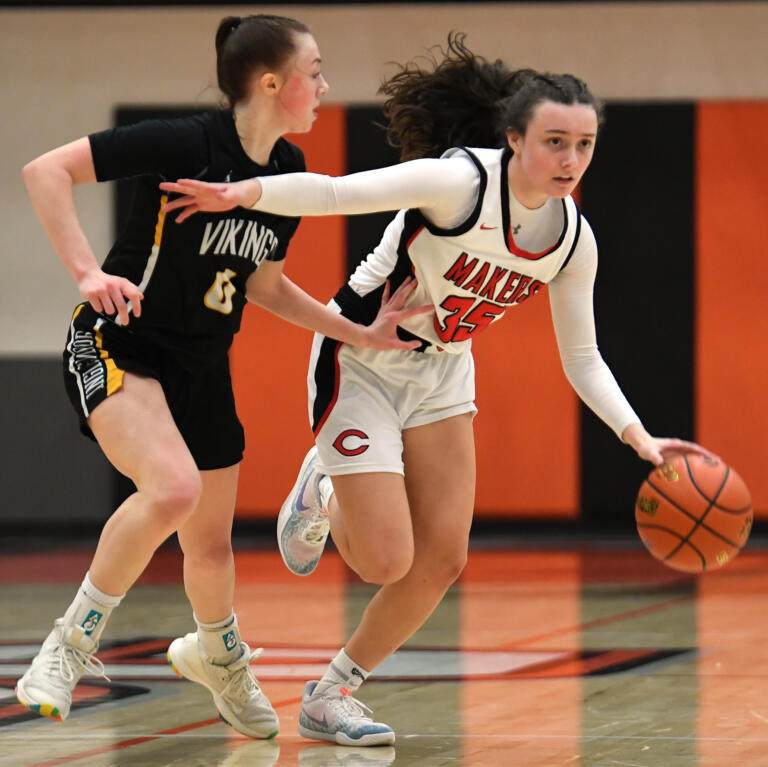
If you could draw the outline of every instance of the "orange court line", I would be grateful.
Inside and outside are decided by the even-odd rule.
[[[160,738],[167,735],[171,735],[212,725],[222,721],[217,717],[212,719],[205,720],[157,732],[149,735],[130,739],[87,751],[56,758],[33,764],[28,767],[52,767],[69,763],[101,754],[123,749]],[[301,702],[301,698],[292,698],[273,704],[273,709]]]
[[[153,639],[105,649],[98,653],[100,659],[107,660],[111,663],[118,663],[123,662],[134,663],[136,657],[141,657],[142,654],[150,655],[160,653],[164,654],[168,646],[168,639]],[[165,658],[158,658],[146,657],[143,662],[150,663],[165,663]],[[128,659],[125,662],[126,655]]]
[[[508,649],[537,642],[571,633],[580,632],[587,629],[609,624],[623,620],[664,610],[694,600],[696,595],[680,597],[644,607],[578,624],[554,630],[501,645],[498,649]]]

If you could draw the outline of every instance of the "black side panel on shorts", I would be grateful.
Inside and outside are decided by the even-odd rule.
[[[338,389],[338,374],[336,360],[336,355],[340,342],[327,337],[322,341],[320,351],[314,372],[316,391],[312,416],[312,432],[316,434],[330,409],[334,404]]]
[[[582,208],[597,237],[599,262],[595,293],[595,307],[598,346],[625,394],[651,435],[693,438],[694,292],[694,105],[680,104],[608,104],[606,126],[598,140],[594,159],[582,182]],[[627,496],[627,488],[638,488],[651,465],[639,460],[632,449],[621,444],[610,430],[583,406],[581,424],[582,485],[581,496],[584,523],[608,527],[632,525],[633,498]]]

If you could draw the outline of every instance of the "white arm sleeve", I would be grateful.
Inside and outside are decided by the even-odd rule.
[[[418,207],[430,221],[441,227],[450,227],[466,219],[476,203],[480,180],[479,173],[469,158],[457,156],[444,159],[419,159],[384,168],[338,177],[309,173],[294,173],[260,178],[263,194],[253,209],[288,216],[317,216],[333,214],[361,214]]]
[[[599,352],[597,345],[593,306],[593,289],[597,266],[597,250],[594,234],[583,217],[579,241],[568,264],[549,284],[551,313],[564,372],[577,394],[594,413],[613,429],[619,438],[628,425],[640,422]]]

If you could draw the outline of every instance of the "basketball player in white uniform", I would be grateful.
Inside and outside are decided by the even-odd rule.
[[[331,302],[347,318],[370,323],[387,280],[394,287],[413,274],[419,283],[406,305],[432,304],[435,313],[413,316],[401,323],[403,337],[422,341],[418,350],[405,352],[358,349],[315,335],[309,373],[309,406],[316,445],[307,456],[278,520],[278,543],[287,566],[297,574],[309,574],[317,564],[329,530],[346,562],[366,581],[383,585],[367,608],[361,622],[321,679],[306,684],[298,729],[303,736],[346,744],[373,745],[395,741],[388,725],[373,721],[352,695],[370,672],[421,627],[465,565],[475,488],[473,338],[511,308],[539,297],[546,284],[564,372],[583,401],[644,459],[659,465],[665,450],[706,452],[701,446],[675,439],[650,436],[628,403],[597,349],[592,299],[598,254],[593,234],[570,195],[592,159],[601,108],[582,82],[573,76],[511,70],[472,55],[458,35],[430,72],[412,63],[384,86],[390,135],[408,161],[397,166],[336,178],[299,173],[222,185],[183,181],[160,186],[183,195],[166,209],[182,208],[180,221],[199,210],[224,210],[236,204],[285,215],[351,214],[400,209],[378,245]],[[477,149],[448,148],[459,137]]]

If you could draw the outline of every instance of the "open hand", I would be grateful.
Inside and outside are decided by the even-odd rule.
[[[204,182],[192,179],[180,179],[175,182],[162,182],[159,186],[162,191],[183,195],[163,205],[163,211],[167,213],[177,209],[181,211],[175,219],[179,224],[198,211],[217,212],[225,211],[240,206],[249,208],[261,198],[261,185],[256,178],[230,183],[218,183]]]
[[[406,309],[402,307],[418,285],[416,278],[408,277],[390,297],[390,284],[388,280],[385,284],[380,309],[373,323],[365,329],[366,337],[365,346],[377,349],[395,349],[412,350],[418,348],[421,344],[419,340],[403,341],[397,335],[397,325],[406,319],[417,314],[433,311],[434,307],[430,304]]]
[[[665,455],[670,453],[687,454],[697,454],[711,459],[717,457],[707,449],[695,443],[675,438],[661,438],[652,437],[641,443],[635,448],[639,457],[649,461],[656,466],[662,465],[665,461]]]
[[[96,312],[112,315],[116,313],[119,317],[122,325],[127,325],[129,321],[129,311],[136,317],[141,316],[141,302],[144,297],[136,285],[125,278],[106,273],[99,268],[87,274],[78,284],[78,288],[82,297],[88,301]]]

